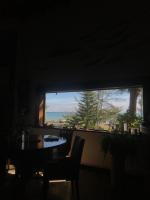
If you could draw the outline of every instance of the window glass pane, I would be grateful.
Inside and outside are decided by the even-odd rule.
[[[96,129],[100,130],[113,131],[115,130],[120,131],[124,130],[127,131],[131,128],[135,128],[139,129],[140,125],[142,121],[143,113],[143,91],[142,87],[133,87],[131,88],[108,89],[106,90],[92,90],[76,92],[64,92],[50,93],[46,93],[45,112],[45,124],[49,126],[56,127],[66,127],[80,129]]]

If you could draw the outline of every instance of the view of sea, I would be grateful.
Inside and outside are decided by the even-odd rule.
[[[73,112],[45,112],[45,121],[48,122],[46,121],[57,120],[55,121],[60,120],[64,119],[64,116],[70,115],[74,113]]]

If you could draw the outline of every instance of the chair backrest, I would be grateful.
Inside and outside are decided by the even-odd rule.
[[[67,141],[65,146],[63,147],[62,151],[64,151],[65,155],[69,155],[68,154],[71,148],[71,144],[73,135],[73,130],[71,129],[64,129],[60,130],[60,136],[64,138],[66,138]]]
[[[79,136],[75,136],[74,142],[72,148],[71,153],[71,157],[73,164],[77,167],[81,166],[80,165],[82,154],[85,141],[84,139]]]
[[[47,165],[46,166],[44,170],[45,170],[45,176],[46,176],[52,180],[53,179],[59,179],[74,180],[78,180],[79,178],[80,163],[83,150],[84,143],[84,139],[78,136],[75,136],[75,139],[71,150],[71,154],[70,157],[63,160],[64,159],[57,160],[59,161],[53,164]]]

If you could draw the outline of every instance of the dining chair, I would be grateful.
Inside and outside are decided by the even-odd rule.
[[[63,157],[69,154],[69,153],[71,149],[72,140],[73,136],[74,130],[70,129],[60,129],[59,134],[59,136],[66,139],[66,141],[65,145],[64,145],[59,148],[57,148],[53,155],[56,159],[59,157]]]
[[[72,190],[72,194],[73,196],[74,187],[75,185],[77,198],[79,200],[80,195],[79,194],[79,184],[78,186],[79,180],[80,165],[83,149],[85,141],[84,139],[78,136],[75,136],[74,142],[72,147],[70,156],[67,156],[63,159],[59,160],[59,162],[52,162],[48,163],[46,167],[45,165],[43,176],[43,184],[44,194],[46,198],[49,186],[49,180],[58,180],[63,179],[61,180],[71,181]]]

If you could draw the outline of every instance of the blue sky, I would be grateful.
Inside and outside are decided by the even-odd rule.
[[[80,97],[80,93],[78,92],[60,92],[58,93],[47,93],[46,96],[46,111],[49,112],[75,112],[77,108],[77,104],[78,104],[76,100],[76,98],[79,99]]]
[[[80,100],[80,92],[59,92],[57,93],[47,93],[46,96],[46,112],[74,112],[76,111],[78,107],[78,103],[76,99]],[[110,90],[115,92],[115,93],[108,97],[110,99],[109,102],[116,106],[122,107],[121,108],[123,112],[127,110],[129,103],[129,94],[128,92],[124,92],[120,94],[118,92],[118,95],[115,91],[118,91],[116,90]]]

